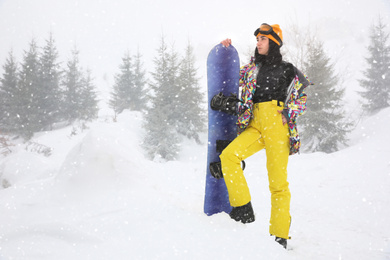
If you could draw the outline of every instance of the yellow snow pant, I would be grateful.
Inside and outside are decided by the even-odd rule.
[[[230,203],[234,207],[245,205],[252,200],[249,191],[240,162],[264,148],[266,152],[269,187],[271,194],[270,234],[279,237],[289,239],[290,218],[290,197],[289,184],[287,180],[287,168],[289,153],[289,132],[287,124],[283,125],[281,113],[277,112],[283,110],[283,103],[275,101],[254,104],[253,117],[247,129],[243,132],[226,147],[220,156],[224,179],[228,190]]]

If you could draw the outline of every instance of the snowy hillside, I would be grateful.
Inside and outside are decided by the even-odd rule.
[[[175,162],[159,163],[146,160],[139,145],[142,139],[141,114],[128,112],[121,115],[117,123],[97,122],[90,124],[88,129],[71,136],[72,128],[37,134],[32,141],[52,148],[52,155],[47,157],[21,144],[13,148],[13,153],[0,159],[0,172],[3,185],[11,185],[7,188],[0,188],[0,259],[157,259],[390,259],[390,136],[388,132],[390,117],[390,108],[362,121],[351,135],[351,146],[336,153],[328,154],[319,153],[290,156],[289,178],[292,195],[292,218],[290,250],[286,251],[268,235],[268,222],[270,210],[270,200],[265,165],[265,153],[261,152],[247,160],[246,176],[252,193],[252,201],[256,215],[256,222],[246,225],[234,222],[224,213],[209,217],[203,214],[203,203],[206,161],[206,145],[197,145],[190,141],[185,142],[181,158]]]

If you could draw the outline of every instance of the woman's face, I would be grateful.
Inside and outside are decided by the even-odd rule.
[[[264,36],[258,36],[257,39],[257,49],[259,54],[262,55],[267,55],[269,50],[269,38],[268,38]]]

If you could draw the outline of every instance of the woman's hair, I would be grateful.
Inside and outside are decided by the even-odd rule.
[[[282,56],[280,52],[280,46],[275,43],[274,41],[270,40],[269,41],[269,50],[267,55],[262,55],[258,53],[257,46],[255,49],[255,62],[256,64],[260,63],[265,64],[263,63],[275,64],[280,63],[282,60]]]

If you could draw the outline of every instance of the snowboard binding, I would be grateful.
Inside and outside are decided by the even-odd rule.
[[[219,179],[223,178],[223,175],[221,166],[221,162],[211,162],[209,166],[211,176],[217,179]],[[244,170],[246,166],[245,161],[241,161],[241,166],[243,170]]]
[[[213,177],[217,179],[219,179],[223,178],[223,175],[221,167],[221,162],[211,162],[209,168],[210,166],[210,172],[212,176]]]
[[[219,179],[223,178],[222,167],[221,168],[221,163],[220,161],[218,162],[214,162],[210,163],[209,167],[212,177]],[[232,141],[230,140],[216,140],[216,152],[220,154]],[[241,166],[243,171],[244,170],[246,166],[245,161],[241,161]]]
[[[226,96],[221,92],[220,92],[212,98],[210,103],[211,109],[224,112],[231,115],[237,115],[237,102],[241,102],[240,101],[237,97],[237,95],[232,93],[230,96]]]

